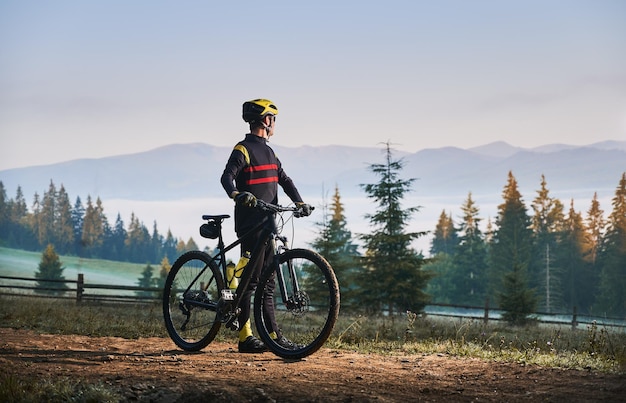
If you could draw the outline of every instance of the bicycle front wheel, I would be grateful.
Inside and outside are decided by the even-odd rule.
[[[168,333],[177,346],[187,351],[198,351],[207,346],[214,338],[219,330],[221,323],[217,319],[217,303],[224,287],[224,280],[217,265],[206,253],[199,251],[191,251],[180,256],[173,265],[167,277],[164,288],[163,301],[163,310],[165,325]]]
[[[262,275],[254,297],[254,314],[256,327],[260,337],[270,350],[281,357],[294,359],[306,357],[321,348],[332,332],[339,313],[340,299],[339,285],[330,264],[320,255],[313,251],[304,249],[291,249],[277,256],[278,270],[266,270]],[[272,325],[272,310],[276,324]],[[268,298],[268,294],[273,294],[273,298]]]

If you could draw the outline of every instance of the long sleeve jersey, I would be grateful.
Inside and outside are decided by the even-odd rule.
[[[244,140],[236,144],[229,158],[221,178],[221,183],[224,189],[230,197],[234,191],[246,191],[252,193],[257,198],[273,204],[278,203],[278,185],[280,185],[293,202],[303,202],[301,197],[291,178],[284,172],[280,161],[276,156],[272,148],[267,145],[266,139],[248,133]],[[262,213],[255,209],[235,205],[235,230],[239,233],[244,231],[262,218]]]

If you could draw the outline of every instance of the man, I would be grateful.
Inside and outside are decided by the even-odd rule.
[[[303,216],[311,214],[312,207],[304,203],[292,180],[286,175],[279,160],[267,143],[274,132],[278,108],[268,99],[256,99],[243,104],[243,120],[249,124],[250,133],[246,134],[245,139],[236,144],[229,158],[221,178],[221,183],[226,192],[235,202],[235,230],[238,236],[242,235],[263,218],[265,213],[254,208],[258,199],[277,205],[278,184],[293,202],[301,206]],[[267,242],[265,251],[252,268],[254,273],[249,287],[242,296],[241,311],[239,318],[239,336],[238,351],[244,353],[255,353],[267,351],[265,343],[253,336],[250,324],[250,299],[257,285],[262,268],[271,261],[274,253],[271,244]],[[278,344],[286,348],[295,348],[294,344],[281,335],[277,328],[273,310],[264,313],[273,330],[272,336]],[[241,255],[252,251],[258,236],[251,236],[241,244]],[[269,291],[266,296],[272,303],[265,303],[264,306],[273,306],[273,291]]]

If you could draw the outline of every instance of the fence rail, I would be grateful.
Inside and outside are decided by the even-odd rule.
[[[104,284],[93,284],[85,282],[83,273],[78,275],[76,280],[60,280],[38,279],[10,276],[0,276],[0,280],[9,280],[10,284],[0,281],[0,295],[64,299],[71,299],[79,303],[84,301],[97,302],[153,303],[161,300],[162,288]],[[424,312],[427,316],[458,319],[462,320],[481,320],[485,323],[492,321],[500,321],[503,311],[490,308],[487,300],[484,307],[467,306],[443,304],[433,304],[425,307]],[[585,326],[594,324],[619,329],[626,329],[626,322],[625,318],[594,317],[578,314],[575,307],[572,313],[536,313],[531,316],[541,323],[548,324],[569,325],[574,330],[581,325]],[[41,286],[44,284],[61,284],[61,286]],[[33,283],[31,285],[24,285],[15,282]],[[105,293],[96,291],[112,291],[117,293]],[[95,292],[86,292],[91,289]],[[27,292],[16,292],[22,290]]]
[[[113,302],[150,303],[162,300],[161,299],[162,288],[106,284],[86,283],[83,274],[78,274],[77,280],[66,280],[36,279],[23,277],[7,276],[0,276],[0,280],[7,280],[15,282],[40,283],[31,285],[24,285],[12,283],[8,284],[4,283],[0,284],[0,295],[23,296],[46,298],[72,299],[79,303],[86,301]],[[125,291],[129,293],[106,293],[90,292],[86,290]],[[23,290],[31,292],[18,293],[10,290]],[[61,286],[42,286],[45,284],[61,284]]]

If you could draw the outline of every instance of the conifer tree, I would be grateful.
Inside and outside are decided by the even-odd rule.
[[[88,194],[87,205],[83,222],[82,237],[81,239],[84,250],[88,256],[95,256],[100,247],[104,241],[104,231],[102,217],[103,215],[101,202],[99,197],[94,205],[91,198]]]
[[[159,287],[163,287],[165,284],[165,282],[169,273],[171,269],[171,265],[169,260],[166,256],[161,260],[159,272],[159,276],[156,280],[156,286]]]
[[[32,233],[30,223],[32,217],[29,216],[27,204],[20,186],[18,186],[15,199],[9,200],[8,208],[9,216],[8,238],[7,240],[9,245],[15,246],[26,249],[31,249],[29,240],[32,239]]]
[[[72,222],[74,234],[74,251],[80,256],[82,256],[83,243],[82,239],[84,218],[85,213],[85,209],[82,203],[80,196],[77,196],[71,213],[72,218]]]
[[[61,281],[65,280],[63,273],[64,268],[52,244],[49,244],[44,251],[37,270],[34,277],[39,280],[50,280]],[[49,294],[59,294],[68,289],[67,284],[60,282],[56,282],[38,281],[36,287],[40,289],[37,292]],[[46,290],[52,288],[56,290]]]
[[[564,229],[564,213],[561,201],[550,196],[545,176],[541,175],[541,187],[532,203],[533,213],[531,224],[533,232],[533,258],[530,263],[529,272],[530,286],[537,289],[541,308],[547,313],[562,310],[562,298],[563,268],[558,265],[555,257],[558,252],[558,245]]]
[[[57,194],[56,209],[54,231],[55,244],[60,253],[69,253],[74,243],[74,232],[72,216],[72,208],[69,199],[69,197],[63,185],[62,184]]]
[[[392,159],[392,151],[389,143],[386,143],[386,161],[382,164],[371,164],[370,168],[380,179],[378,183],[361,185],[367,194],[377,205],[376,212],[365,216],[370,222],[372,229],[370,234],[360,234],[367,252],[363,258],[364,270],[359,276],[359,299],[364,306],[374,307],[380,311],[385,305],[391,315],[397,310],[420,311],[430,298],[424,291],[431,274],[422,270],[426,259],[411,247],[411,242],[424,234],[424,232],[406,232],[410,217],[420,208],[416,207],[402,208],[401,202],[406,192],[410,191],[414,179],[404,180],[399,178],[399,174],[403,167],[403,161]]]
[[[600,207],[596,191],[593,197],[589,210],[587,210],[585,238],[585,259],[595,267],[597,257],[601,244],[606,224],[603,216],[604,212]]]
[[[500,303],[524,300],[516,297],[518,292],[525,296],[529,288],[528,282],[528,269],[531,259],[532,231],[530,227],[530,219],[518,188],[517,182],[513,174],[509,171],[507,184],[504,188],[503,195],[504,202],[498,206],[498,215],[496,219],[496,226],[490,247],[490,263],[488,274],[489,295],[496,297]],[[516,291],[515,295],[507,295],[508,292],[512,292],[511,288],[503,286],[510,286],[513,281],[517,287],[523,287]],[[525,306],[513,307],[517,311],[523,312],[528,304],[524,303]],[[499,294],[499,290],[505,291]]]
[[[30,230],[34,237],[34,239],[27,243],[26,248],[29,249],[38,249],[40,246],[39,240],[43,238],[42,225],[41,203],[40,198],[37,192],[34,195],[31,209],[32,213],[29,217],[29,226]]]
[[[144,268],[142,272],[140,277],[137,282],[138,287],[145,288],[152,288],[154,284],[155,279],[153,276],[153,272],[154,270],[150,264],[147,264]],[[145,297],[151,296],[152,292],[144,290],[139,290],[141,291],[136,291],[137,295]]]
[[[566,221],[566,225],[559,247],[557,257],[557,265],[563,268],[563,278],[562,295],[565,303],[565,307],[569,313],[575,308],[580,312],[588,312],[592,302],[594,282],[590,274],[589,265],[584,259],[585,237],[585,230],[582,215],[574,209],[574,201],[571,199],[570,208]]]
[[[502,318],[510,324],[515,325],[525,325],[530,321],[529,315],[535,311],[537,303],[536,297],[531,289],[527,286],[526,272],[518,261],[513,266],[511,271],[505,273],[502,283],[502,290],[497,293],[500,306],[504,311]]]
[[[440,253],[444,253],[452,256],[455,252],[455,249],[458,245],[458,235],[451,214],[446,214],[445,210],[442,210],[437,224],[431,244],[430,252],[431,256],[435,256]]]
[[[486,291],[485,285],[487,266],[487,249],[480,225],[479,209],[473,201],[471,191],[461,209],[463,213],[463,220],[460,226],[460,233],[459,244],[453,257],[454,267],[451,279],[455,292],[451,303],[476,306],[481,306],[485,303]]]
[[[329,213],[325,204],[323,207],[323,221],[315,223],[319,230],[318,235],[310,245],[316,250],[327,260],[332,267],[335,273],[341,288],[342,296],[342,306],[348,308],[355,304],[353,293],[355,286],[355,273],[357,269],[359,254],[357,249],[357,245],[352,242],[352,234],[348,229],[340,194],[338,186],[336,187]]]
[[[601,268],[598,304],[602,314],[623,317],[626,313],[626,173],[623,173],[612,200],[612,211],[608,219],[608,227],[604,238],[601,252],[598,257]]]

